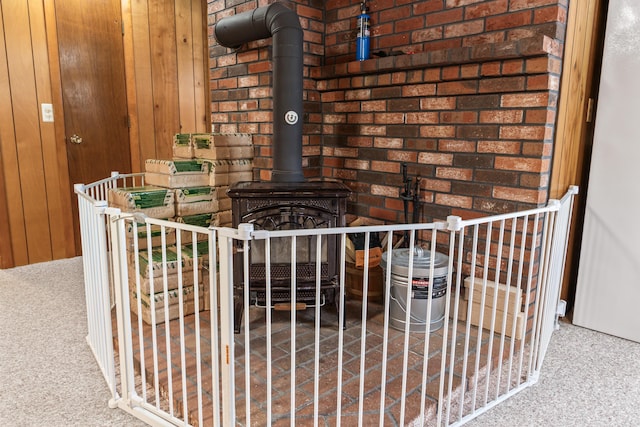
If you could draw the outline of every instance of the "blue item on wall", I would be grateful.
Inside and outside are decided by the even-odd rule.
[[[358,27],[356,50],[356,59],[359,61],[369,59],[370,49],[370,17],[367,13],[367,8],[364,0],[361,4],[361,14],[357,18],[357,29]]]

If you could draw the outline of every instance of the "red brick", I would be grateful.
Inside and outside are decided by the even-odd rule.
[[[413,15],[421,15],[439,10],[442,10],[443,6],[442,0],[428,0],[426,1],[414,2],[413,9]]]
[[[496,157],[494,165],[495,169],[502,170],[508,170],[528,172],[547,172],[549,168],[549,159],[520,158],[510,157]]]
[[[370,112],[379,111],[386,111],[386,101],[384,100],[377,100],[375,101],[363,101],[360,103],[362,111]]]
[[[376,207],[369,207],[369,216],[373,218],[377,218],[385,220],[391,222],[397,222],[398,218],[395,212],[389,210]]]
[[[420,126],[420,136],[428,138],[450,138],[455,137],[455,126]]]
[[[358,155],[358,149],[355,148],[337,147],[334,149],[335,156],[342,157],[357,157]]]
[[[345,159],[345,167],[351,169],[369,170],[370,169],[370,165],[369,161],[365,160],[347,159]]]
[[[490,17],[486,18],[486,31],[492,31],[525,26],[531,24],[532,20],[532,12],[528,10],[506,14],[495,17]]]
[[[325,114],[324,117],[324,123],[330,124],[345,123],[346,123],[347,116],[344,114]]]
[[[399,197],[399,187],[394,187],[379,185],[371,185],[371,194],[378,196],[383,196],[395,198]]]
[[[549,175],[547,174],[540,175],[536,174],[522,174],[520,181],[520,186],[528,188],[536,188],[547,187],[549,182]]]
[[[525,122],[534,124],[547,123],[551,124],[555,122],[556,113],[555,110],[548,109],[550,110],[544,110],[527,110],[525,114]]]
[[[469,6],[465,8],[465,20],[467,20],[505,13],[508,9],[508,0],[494,0],[477,5],[473,6]]]
[[[352,90],[346,91],[345,95],[345,99],[348,100],[367,100],[371,98],[371,90],[369,89],[362,89],[358,90]]]
[[[411,37],[411,43],[419,43],[434,40],[442,39],[443,35],[443,31],[442,27],[436,27],[432,28],[426,28],[422,30],[417,30],[412,32]]]
[[[452,80],[459,79],[460,77],[460,66],[450,66],[448,67],[444,67],[442,70],[442,79],[447,80]]]
[[[476,143],[472,141],[456,140],[442,140],[442,139],[438,141],[438,150],[445,152],[476,152]]]
[[[483,1],[484,0],[446,0],[446,8],[450,8],[469,5]]]
[[[502,66],[502,73],[506,75],[511,74],[522,74],[524,67],[524,61],[519,59],[516,60],[512,60],[506,61],[505,60]]]
[[[493,110],[489,111],[480,111],[480,123],[521,123],[523,118],[523,110]]]
[[[402,162],[414,163],[418,160],[418,155],[415,151],[397,150],[389,150],[387,154],[387,159],[391,161]]]
[[[355,101],[353,102],[338,102],[333,104],[334,106],[335,112],[339,113],[346,112],[356,112],[360,111],[360,102]]]
[[[470,169],[461,168],[445,167],[437,167],[436,170],[436,177],[438,178],[447,179],[468,181],[472,180],[473,176],[473,171]]]
[[[553,4],[557,3],[557,0],[510,0],[510,10],[517,10],[535,8],[546,5]]]
[[[386,134],[386,127],[384,126],[361,126],[361,134],[364,135],[381,136],[385,136]]]
[[[501,199],[527,203],[538,204],[544,203],[546,195],[546,191],[540,190],[533,190],[520,188],[500,187],[494,187],[492,196],[497,199]]]
[[[440,113],[440,117],[441,123],[477,123],[478,119],[478,113],[474,111],[457,111],[455,112],[444,112]]]
[[[427,14],[426,19],[426,24],[431,27],[444,24],[455,22],[462,21],[463,15],[463,8],[457,8],[439,12],[431,13]]]
[[[401,138],[377,137],[374,140],[373,146],[377,148],[396,149],[402,149],[404,145],[404,140]]]
[[[415,17],[396,21],[395,24],[395,32],[401,32],[412,31],[420,29],[425,28],[424,17],[420,16]]]
[[[480,19],[481,20],[468,21],[457,24],[446,25],[444,29],[444,37],[449,38],[460,37],[480,33],[485,31],[485,24],[484,20]]]
[[[496,141],[478,141],[478,152],[481,153],[509,154],[520,154],[521,150],[522,143],[515,141],[498,140]]]
[[[473,199],[472,197],[465,196],[461,196],[449,194],[436,194],[435,202],[440,205],[451,206],[462,208],[470,209],[472,207]]]
[[[493,61],[495,62],[491,62],[483,63],[481,69],[481,75],[484,76],[496,76],[501,75],[501,62],[497,61]]]
[[[431,123],[435,124],[439,122],[438,112],[419,112],[417,113],[407,113],[406,118],[406,124],[422,124]]]
[[[522,153],[526,156],[535,156],[546,157],[551,156],[553,148],[551,143],[547,142],[543,143],[539,142],[530,142],[526,143],[523,143]]]
[[[550,22],[557,22],[566,23],[567,19],[567,11],[564,7],[560,7],[556,5],[548,7],[534,10],[534,24],[538,24]]]
[[[479,68],[480,68],[478,64],[465,64],[460,67],[460,76],[463,78],[467,78],[478,77],[479,75]]]
[[[455,109],[456,105],[456,97],[431,97],[429,98],[422,98],[420,101],[420,110],[450,110]]]
[[[250,74],[254,74],[271,71],[271,61],[264,61],[260,62],[256,62],[248,64],[248,73]]]
[[[445,165],[449,166],[453,164],[453,155],[444,153],[437,153],[423,152],[418,155],[418,163],[424,164],[439,165]]]
[[[547,107],[549,104],[549,94],[544,92],[537,93],[509,94],[502,95],[501,104],[502,107],[525,107],[529,108],[536,107]]]
[[[537,140],[541,140],[545,138],[545,126],[500,126],[500,138],[505,139],[518,139]]]
[[[437,95],[450,95],[471,94],[476,93],[478,89],[478,81],[472,80],[470,81],[465,81],[445,82],[437,84]]]
[[[432,179],[426,178],[422,178],[421,183],[422,187],[426,190],[436,191],[441,192],[449,192],[451,188],[451,181]]]
[[[481,79],[479,87],[479,93],[488,93],[511,92],[516,92],[524,90],[525,86],[525,76],[518,76],[516,77],[505,77],[490,79]]]
[[[374,122],[377,124],[401,124],[405,122],[405,113],[375,113],[374,118]]]
[[[398,162],[378,161],[371,161],[371,170],[375,171],[393,173],[400,173],[400,165]]]
[[[436,84],[421,84],[419,85],[410,85],[402,87],[402,97],[424,96],[435,95],[436,91]]]

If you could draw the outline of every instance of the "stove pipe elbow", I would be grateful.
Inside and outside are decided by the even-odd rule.
[[[273,136],[272,155],[273,159],[272,182],[304,182],[302,168],[303,86],[303,33],[297,14],[279,2],[270,5],[221,19],[215,26],[214,34],[219,44],[226,47],[235,48],[252,41],[273,37],[272,49],[273,81]]]

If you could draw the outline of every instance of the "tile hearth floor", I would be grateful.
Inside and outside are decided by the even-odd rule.
[[[271,394],[272,426],[290,425],[292,361],[295,365],[295,409],[296,425],[314,425],[314,394],[318,396],[318,417],[320,426],[336,424],[339,365],[338,342],[339,333],[337,312],[333,306],[321,309],[321,326],[319,330],[319,381],[315,381],[315,349],[314,308],[296,312],[295,362],[291,360],[291,312],[272,311],[271,364],[267,358],[265,309],[251,308],[248,313],[250,325],[249,378],[251,426],[267,425],[267,394]],[[389,327],[385,377],[383,382],[383,346],[384,340],[383,305],[368,303],[364,350],[362,342],[362,301],[347,301],[342,358],[341,426],[357,425],[359,410],[362,406],[364,425],[379,424],[381,385],[385,382],[384,425],[401,426],[401,400],[405,401],[405,425],[420,416],[425,344],[425,333],[409,333],[407,342],[403,332]],[[152,351],[154,344],[152,327],[143,323],[144,336],[142,353],[137,317],[132,312],[134,363],[137,374],[137,392],[152,404],[182,419],[193,425],[213,426],[211,333],[208,310],[200,313],[200,355],[197,350],[195,315],[185,316],[183,338],[179,321],[175,319],[168,324],[157,324],[155,338],[157,353]],[[434,418],[440,391],[440,376],[444,328],[429,334],[425,416]],[[235,354],[236,416],[238,426],[246,426],[247,379],[245,375],[244,324],[241,333],[235,335]],[[488,360],[488,333],[484,332],[481,338],[481,350],[476,371],[477,328],[471,326],[469,336],[469,355],[465,376],[465,391],[475,384],[482,384]],[[462,350],[465,342],[465,323],[457,322],[456,357],[452,374],[449,368],[453,322],[449,322],[444,394],[451,379],[455,395],[459,393],[463,370]],[[491,369],[499,362],[499,338],[493,337]],[[267,386],[268,366],[271,366],[271,391]],[[157,377],[153,366],[154,358],[158,360]],[[185,344],[184,356],[180,350],[181,338]],[[402,375],[405,357],[407,374]],[[360,355],[362,350],[366,355],[363,364]],[[198,375],[203,386],[198,390]],[[168,358],[173,369],[167,370]]]

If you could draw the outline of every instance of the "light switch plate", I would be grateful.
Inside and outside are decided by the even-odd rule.
[[[41,103],[42,121],[45,122],[53,122],[54,120],[53,108],[52,104],[44,103],[42,105]]]

